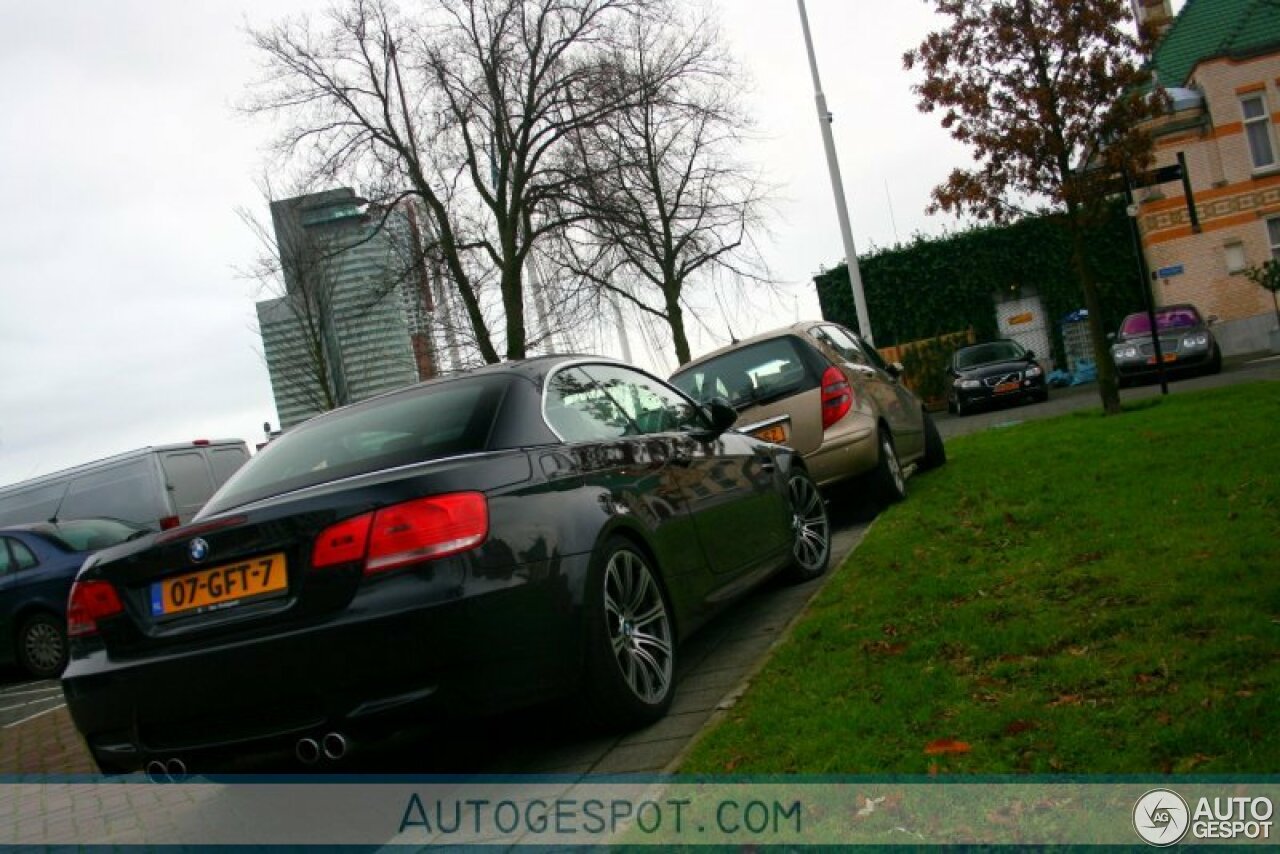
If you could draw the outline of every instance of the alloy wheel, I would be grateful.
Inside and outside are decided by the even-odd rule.
[[[604,575],[604,607],[610,644],[614,657],[629,688],[636,697],[647,703],[660,703],[671,689],[673,655],[671,623],[662,594],[650,570],[641,557],[632,551],[623,549],[616,552],[608,562]]]
[[[904,495],[906,490],[905,480],[901,466],[896,456],[892,443],[886,438],[881,439],[881,452],[885,458],[887,469],[892,479],[893,485],[899,495]]]
[[[26,632],[23,641],[25,660],[42,673],[51,673],[57,670],[61,663],[65,652],[65,643],[56,626],[46,621],[37,621],[32,623]]]
[[[792,554],[797,564],[807,572],[817,572],[824,568],[829,544],[829,527],[825,506],[815,485],[809,478],[802,476],[791,477],[789,487],[793,516],[792,525],[795,536]]]

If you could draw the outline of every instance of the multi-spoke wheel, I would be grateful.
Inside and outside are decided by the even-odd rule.
[[[793,580],[802,581],[817,577],[826,570],[830,557],[830,529],[825,502],[811,478],[802,469],[794,469],[789,479],[788,486],[792,517],[793,551],[789,575]]]
[[[877,465],[871,476],[876,497],[883,507],[902,500],[906,494],[906,485],[905,476],[897,456],[892,437],[885,431],[881,431],[878,438],[879,450]]]
[[[633,727],[656,720],[668,710],[673,696],[675,664],[675,632],[669,606],[657,577],[647,558],[629,541],[615,537],[606,543],[599,572],[591,575],[588,605],[589,641],[586,693],[601,722],[613,727]]]
[[[60,621],[48,613],[40,613],[28,618],[20,627],[17,638],[18,644],[17,652],[20,663],[35,678],[49,678],[58,676],[66,665],[67,651],[67,641]]]
[[[945,445],[934,420],[926,411],[923,415],[924,437],[924,453],[920,463],[920,468],[924,470],[936,468],[946,463]]]

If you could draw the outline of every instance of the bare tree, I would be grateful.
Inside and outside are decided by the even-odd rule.
[[[743,77],[727,52],[713,19],[703,11],[661,18],[636,18],[631,22],[626,43],[615,54],[616,67],[637,95],[632,104],[574,135],[583,183],[575,202],[585,214],[564,235],[560,256],[565,268],[668,324],[678,363],[683,364],[691,358],[682,303],[689,285],[726,272],[729,280],[768,280],[764,264],[751,239],[753,229],[759,228],[768,193],[756,173],[734,157],[751,126],[737,97]]]
[[[306,17],[249,32],[267,70],[246,110],[283,119],[286,129],[279,140],[279,154],[304,164],[307,179],[314,182],[341,179],[376,193],[388,206],[409,195],[418,197],[432,222],[433,252],[453,283],[482,358],[489,363],[499,359],[494,326],[503,323],[507,358],[525,355],[524,265],[538,239],[563,227],[570,209],[560,203],[579,177],[566,169],[565,149],[573,135],[607,118],[628,100],[610,58],[618,27],[659,0],[425,0],[406,16],[389,0],[345,0],[317,27]]]

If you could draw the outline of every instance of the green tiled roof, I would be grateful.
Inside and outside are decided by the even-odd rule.
[[[1160,86],[1183,86],[1198,63],[1211,58],[1224,57],[1240,58],[1267,52],[1269,48],[1280,49],[1280,0],[1188,0],[1156,50],[1154,60]]]

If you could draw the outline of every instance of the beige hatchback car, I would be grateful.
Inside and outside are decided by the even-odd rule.
[[[876,351],[844,327],[826,321],[810,321],[762,334],[710,353],[683,366],[671,378],[672,383],[702,404],[721,397],[740,413],[734,430],[791,447],[801,454],[812,477],[822,488],[863,475],[881,504],[896,502],[906,495],[906,475],[912,467],[928,469],[945,463],[945,448],[936,426],[919,398],[899,381],[903,368],[898,364],[887,365]]]

